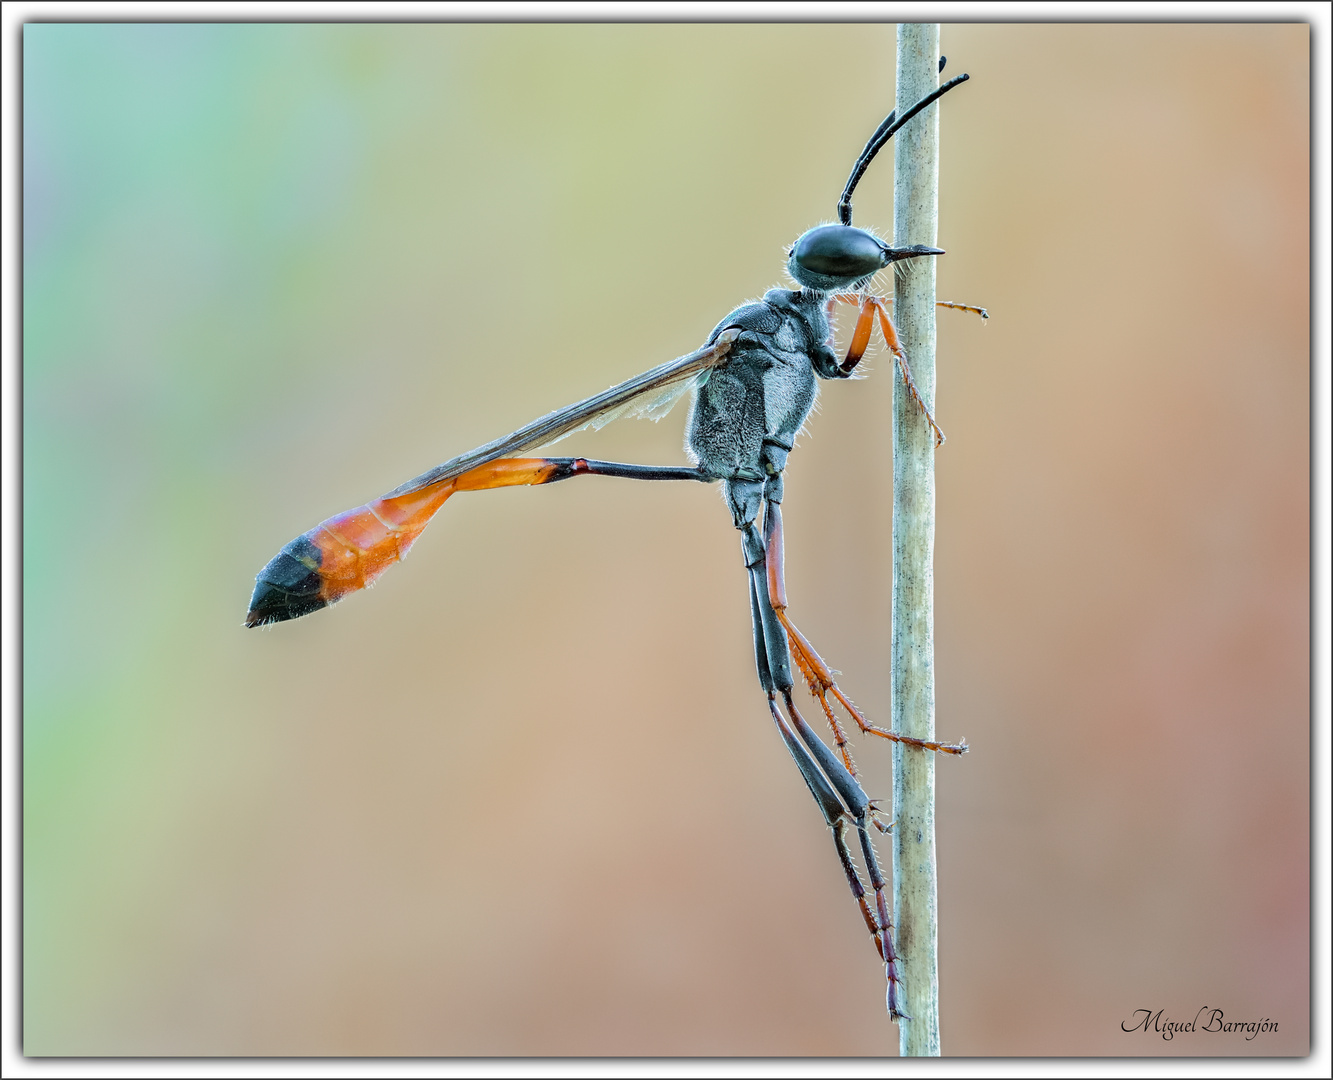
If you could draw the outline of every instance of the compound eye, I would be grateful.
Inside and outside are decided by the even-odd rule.
[[[888,265],[890,259],[886,247],[868,232],[851,226],[826,225],[811,229],[801,236],[792,249],[789,261],[789,270],[798,281],[812,288],[828,289],[845,287],[873,274]]]

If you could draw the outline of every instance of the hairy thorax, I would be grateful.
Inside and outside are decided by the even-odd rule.
[[[836,371],[836,359],[825,343],[828,331],[822,298],[812,292],[774,289],[762,300],[736,309],[716,327],[708,341],[730,327],[741,331],[725,362],[698,388],[687,431],[687,448],[700,466],[716,478],[760,480],[774,471],[764,452],[765,443],[788,450],[812,409],[816,395],[816,373],[827,377]]]

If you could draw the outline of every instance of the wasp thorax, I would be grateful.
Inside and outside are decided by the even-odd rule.
[[[886,267],[893,260],[889,248],[867,231],[848,225],[824,225],[810,229],[799,238],[791,249],[788,262],[788,271],[795,280],[805,287],[823,291],[829,291],[848,288]]]

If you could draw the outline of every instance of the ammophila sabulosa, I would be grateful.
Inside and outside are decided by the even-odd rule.
[[[871,724],[836,684],[832,671],[789,616],[784,582],[781,508],[785,461],[816,400],[817,378],[842,379],[854,374],[877,323],[911,397],[940,445],[944,438],[917,391],[883,298],[870,287],[879,272],[905,259],[944,254],[924,245],[896,248],[851,223],[851,194],[877,153],[905,123],[969,77],[960,74],[896,117],[891,112],[864,147],[838,203],[838,223],[815,226],[790,247],[786,269],[798,288],[769,290],[761,301],[740,306],[718,324],[700,349],[545,416],[504,437],[443,463],[365,505],[332,517],[288,543],[258,575],[245,624],[251,627],[294,619],[330,605],[367,586],[406,554],[436,512],[455,492],[552,483],[583,474],[649,480],[720,482],[741,542],[749,586],[757,672],[773,721],[832,832],[839,860],[885,969],[890,1017],[905,1016],[884,879],[868,828],[890,829],[863,790],[830,697],[853,719],[861,732],[927,751],[962,754],[968,746],[910,739]],[[685,441],[694,466],[650,466],[567,457],[517,458],[579,430],[630,414],[660,417],[688,390],[694,395]],[[793,704],[792,660],[828,719],[837,753],[829,749]],[[833,350],[831,316],[837,303],[855,305],[859,312],[847,352],[841,361]],[[849,826],[855,829],[870,885],[868,893],[845,838]],[[980,309],[943,301],[941,305],[987,314]]]

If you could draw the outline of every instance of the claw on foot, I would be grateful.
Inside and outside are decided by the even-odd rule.
[[[896,821],[891,820],[886,824],[881,819],[886,815],[879,805],[879,800],[871,800],[868,809],[869,819],[879,832],[886,835],[891,834]]]

